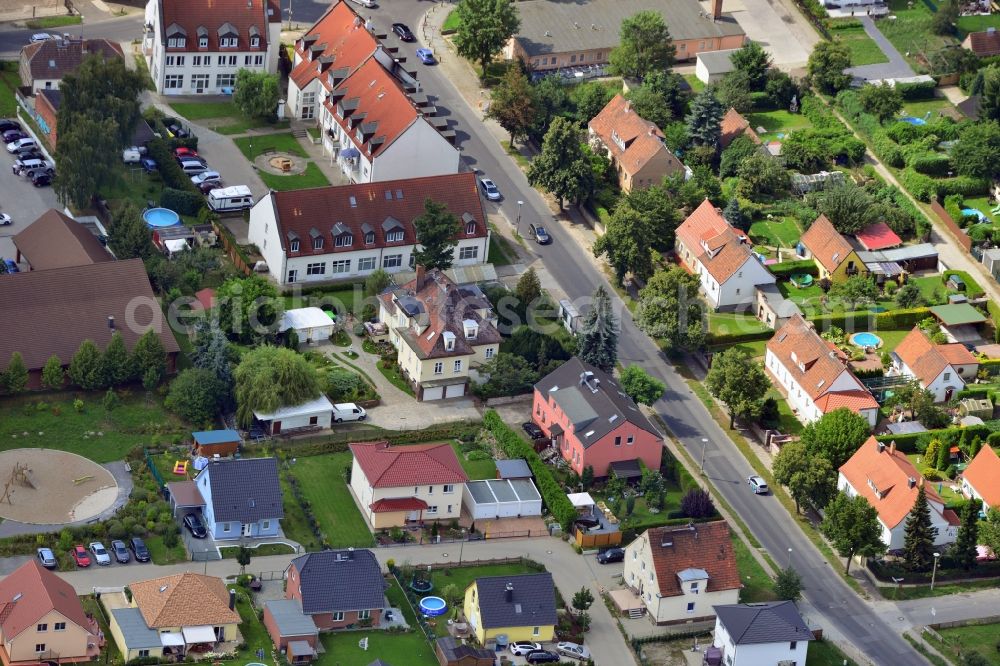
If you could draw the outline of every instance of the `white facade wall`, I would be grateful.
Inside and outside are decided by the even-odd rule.
[[[987,512],[993,507],[986,501],[984,497],[967,479],[963,477],[962,482],[962,490],[965,495],[972,499],[979,499],[983,504],[982,511]]]
[[[274,423],[280,423],[280,428],[282,432],[293,429],[313,426],[317,426],[324,429],[331,429],[332,417],[332,412],[329,410],[318,410],[314,412],[307,412],[292,416],[276,418],[272,420],[272,432]],[[313,417],[317,417],[317,424],[310,423]]]
[[[794,377],[772,351],[768,349],[765,355],[765,364],[786,391],[788,404],[795,412],[799,420],[806,424],[820,419],[824,413],[817,407],[807,391],[800,386]],[[859,390],[866,390],[847,368],[829,385],[828,392]],[[862,415],[868,418],[870,424],[874,426],[873,413],[877,416],[877,410],[863,410]]]
[[[40,90],[47,89],[59,89],[60,87],[61,79],[32,79],[32,90],[33,94],[37,94]]]
[[[445,519],[458,518],[461,513],[462,501],[465,490],[465,483],[447,484],[452,486],[451,492],[445,492],[445,486],[441,484],[429,485],[419,485],[376,489],[371,486],[356,458],[352,460],[351,487],[370,523],[373,515],[370,505],[380,499],[403,498],[414,497],[425,501],[430,508],[423,511],[423,519]],[[436,512],[430,511],[434,507],[438,507]]]
[[[957,537],[957,526],[950,525],[942,514],[944,507],[942,503],[928,499],[930,510],[932,526],[937,529],[934,546],[942,546],[953,543]],[[887,526],[879,516],[879,522],[882,529],[881,538],[890,551],[902,549],[904,545],[906,517],[894,526]],[[843,474],[839,472],[838,479],[838,489],[853,497],[859,494]]]
[[[718,296],[717,308],[730,308],[737,305],[752,304],[756,298],[755,286],[762,284],[774,284],[776,281],[773,275],[753,256],[747,258],[743,266],[719,287]]]
[[[808,641],[750,644],[736,645],[722,623],[717,618],[715,629],[713,645],[723,650],[723,663],[727,666],[779,666],[779,664],[793,664],[797,666],[803,666],[807,664]]]
[[[934,397],[935,402],[945,402],[948,397],[949,388],[954,393],[965,388],[966,383],[958,371],[954,366],[948,365],[930,384],[925,384],[922,380],[918,380],[923,388],[929,391]],[[905,362],[901,362],[901,371],[914,376],[916,375]],[[963,372],[967,372],[966,368],[975,366],[962,366]],[[968,376],[973,377],[976,375],[974,369]]]

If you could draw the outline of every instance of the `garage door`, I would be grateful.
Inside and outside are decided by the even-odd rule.
[[[423,393],[423,400],[425,401],[438,400],[442,399],[443,395],[444,388],[439,386],[437,387],[424,388]]]
[[[450,385],[446,387],[446,391],[445,398],[461,397],[465,395],[465,384],[460,384]]]

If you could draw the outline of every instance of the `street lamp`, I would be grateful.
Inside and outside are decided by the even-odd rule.
[[[702,449],[702,453],[700,465],[700,473],[704,476],[704,464],[708,439],[703,437],[701,440],[703,446]]]
[[[516,234],[520,236],[519,228],[519,224],[521,217],[521,208],[524,203],[522,200],[518,200],[517,203],[518,208],[517,210],[517,214],[515,226]]]
[[[286,10],[288,15],[288,20],[286,30],[291,32],[292,13],[293,15],[292,6],[292,0],[288,0],[288,6]]]
[[[787,550],[788,554],[788,568],[791,568],[791,558],[793,550],[790,546]]]
[[[932,578],[930,588],[932,592],[934,588],[936,575],[936,571],[941,553],[939,552],[934,552],[933,554],[934,560],[932,574]]]

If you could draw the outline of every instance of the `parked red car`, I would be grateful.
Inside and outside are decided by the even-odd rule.
[[[181,146],[175,148],[174,151],[175,157],[183,157],[188,156],[193,157],[197,157],[198,153],[193,149]]]
[[[91,559],[87,550],[83,545],[74,545],[72,552],[72,556],[75,562],[78,567],[89,567],[91,563]]]

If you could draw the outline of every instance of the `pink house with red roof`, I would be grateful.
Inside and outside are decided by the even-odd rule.
[[[460,517],[464,486],[468,479],[451,445],[446,443],[392,446],[387,441],[354,443],[349,445],[353,458],[350,487],[362,513],[372,528],[379,529],[403,526],[408,523],[429,520],[451,520]]]

